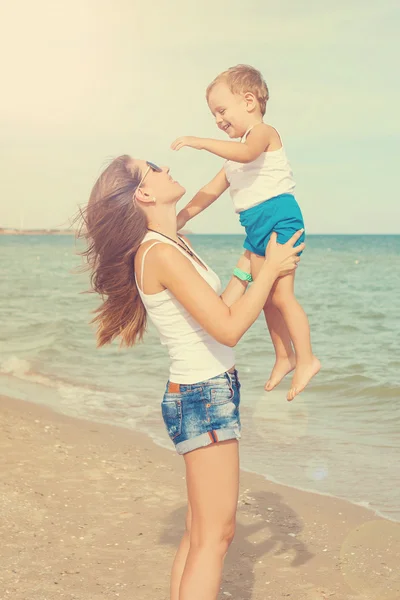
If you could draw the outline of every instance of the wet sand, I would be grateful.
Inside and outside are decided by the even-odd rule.
[[[186,497],[183,459],[175,454],[157,446],[146,436],[124,429],[67,417],[32,403],[0,397],[0,524],[1,546],[0,595],[1,599],[26,600],[79,599],[168,600],[169,572],[175,549],[183,531]],[[242,472],[236,536],[226,560],[220,598],[236,600],[325,600],[400,600],[400,525],[377,517],[368,510],[337,499],[300,491],[268,482],[259,476]]]

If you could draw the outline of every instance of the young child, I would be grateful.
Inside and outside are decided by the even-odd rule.
[[[235,209],[246,232],[244,248],[251,253],[251,276],[235,268],[235,275],[243,279],[256,278],[263,263],[267,244],[273,231],[277,233],[279,243],[285,243],[298,230],[304,228],[301,211],[293,195],[295,185],[290,167],[278,132],[271,126],[262,122],[269,96],[267,86],[259,71],[247,65],[237,65],[220,74],[208,87],[206,93],[207,102],[219,129],[227,133],[230,139],[240,138],[240,141],[221,141],[207,138],[189,137],[179,137],[171,146],[174,151],[186,146],[207,151],[226,159],[223,168],[212,181],[202,188],[178,215],[178,229],[182,228],[188,221],[209,206],[229,187]],[[295,369],[287,399],[291,400],[303,390],[320,369],[320,362],[312,353],[308,318],[294,295],[294,273],[278,279],[264,308],[264,312],[276,355],[276,362],[264,389],[270,391],[290,372]],[[299,239],[298,244],[304,240],[304,235]]]

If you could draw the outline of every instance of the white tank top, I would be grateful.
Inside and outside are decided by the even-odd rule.
[[[280,149],[263,153],[253,161],[246,163],[242,163],[231,161],[226,161],[224,166],[227,179],[230,184],[230,192],[236,212],[239,213],[272,198],[282,194],[292,194],[296,185],[293,179],[293,174],[282,144]],[[245,134],[241,141],[244,143],[252,127]]]
[[[217,294],[221,294],[221,283],[217,274],[208,267],[196,253],[192,250],[206,268],[202,267],[177,245],[156,233],[148,232],[142,243],[152,240],[156,240],[143,253],[141,269],[141,278],[140,287],[136,281],[140,296],[146,309],[149,318],[155,326],[159,333],[161,344],[166,345],[171,359],[169,379],[173,382],[184,384],[192,384],[207,380],[228,370],[236,363],[233,349],[218,342],[210,336],[168,290],[153,294],[145,294],[142,290],[145,259],[148,251],[157,243],[167,243],[180,250]]]

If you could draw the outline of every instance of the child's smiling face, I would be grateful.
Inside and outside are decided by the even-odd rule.
[[[215,118],[217,127],[227,133],[230,138],[235,138],[242,137],[248,128],[249,124],[249,115],[247,103],[243,94],[234,94],[225,83],[221,82],[216,84],[210,91],[208,99],[208,104],[211,111]]]

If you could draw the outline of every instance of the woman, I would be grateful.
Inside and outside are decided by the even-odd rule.
[[[305,245],[294,247],[302,232],[299,232],[285,245],[277,245],[275,237],[270,243],[265,262],[257,279],[245,295],[247,283],[234,276],[222,294],[218,277],[176,231],[176,205],[185,192],[184,188],[170,177],[168,167],[160,168],[149,162],[122,156],[113,161],[100,176],[94,187],[84,215],[85,236],[89,243],[85,254],[92,272],[92,287],[104,298],[95,320],[98,324],[98,345],[102,346],[119,336],[123,345],[132,345],[144,335],[147,314],[158,329],[162,344],[167,345],[171,360],[170,375],[162,404],[162,413],[169,435],[185,461],[188,498],[186,529],[176,555],[171,575],[171,600],[215,600],[218,594],[224,558],[234,535],[239,479],[238,440],[240,436],[239,401],[240,387],[232,348],[258,317],[277,278],[292,271],[299,261],[298,253]],[[248,268],[249,261],[244,255],[237,265],[242,269]]]

